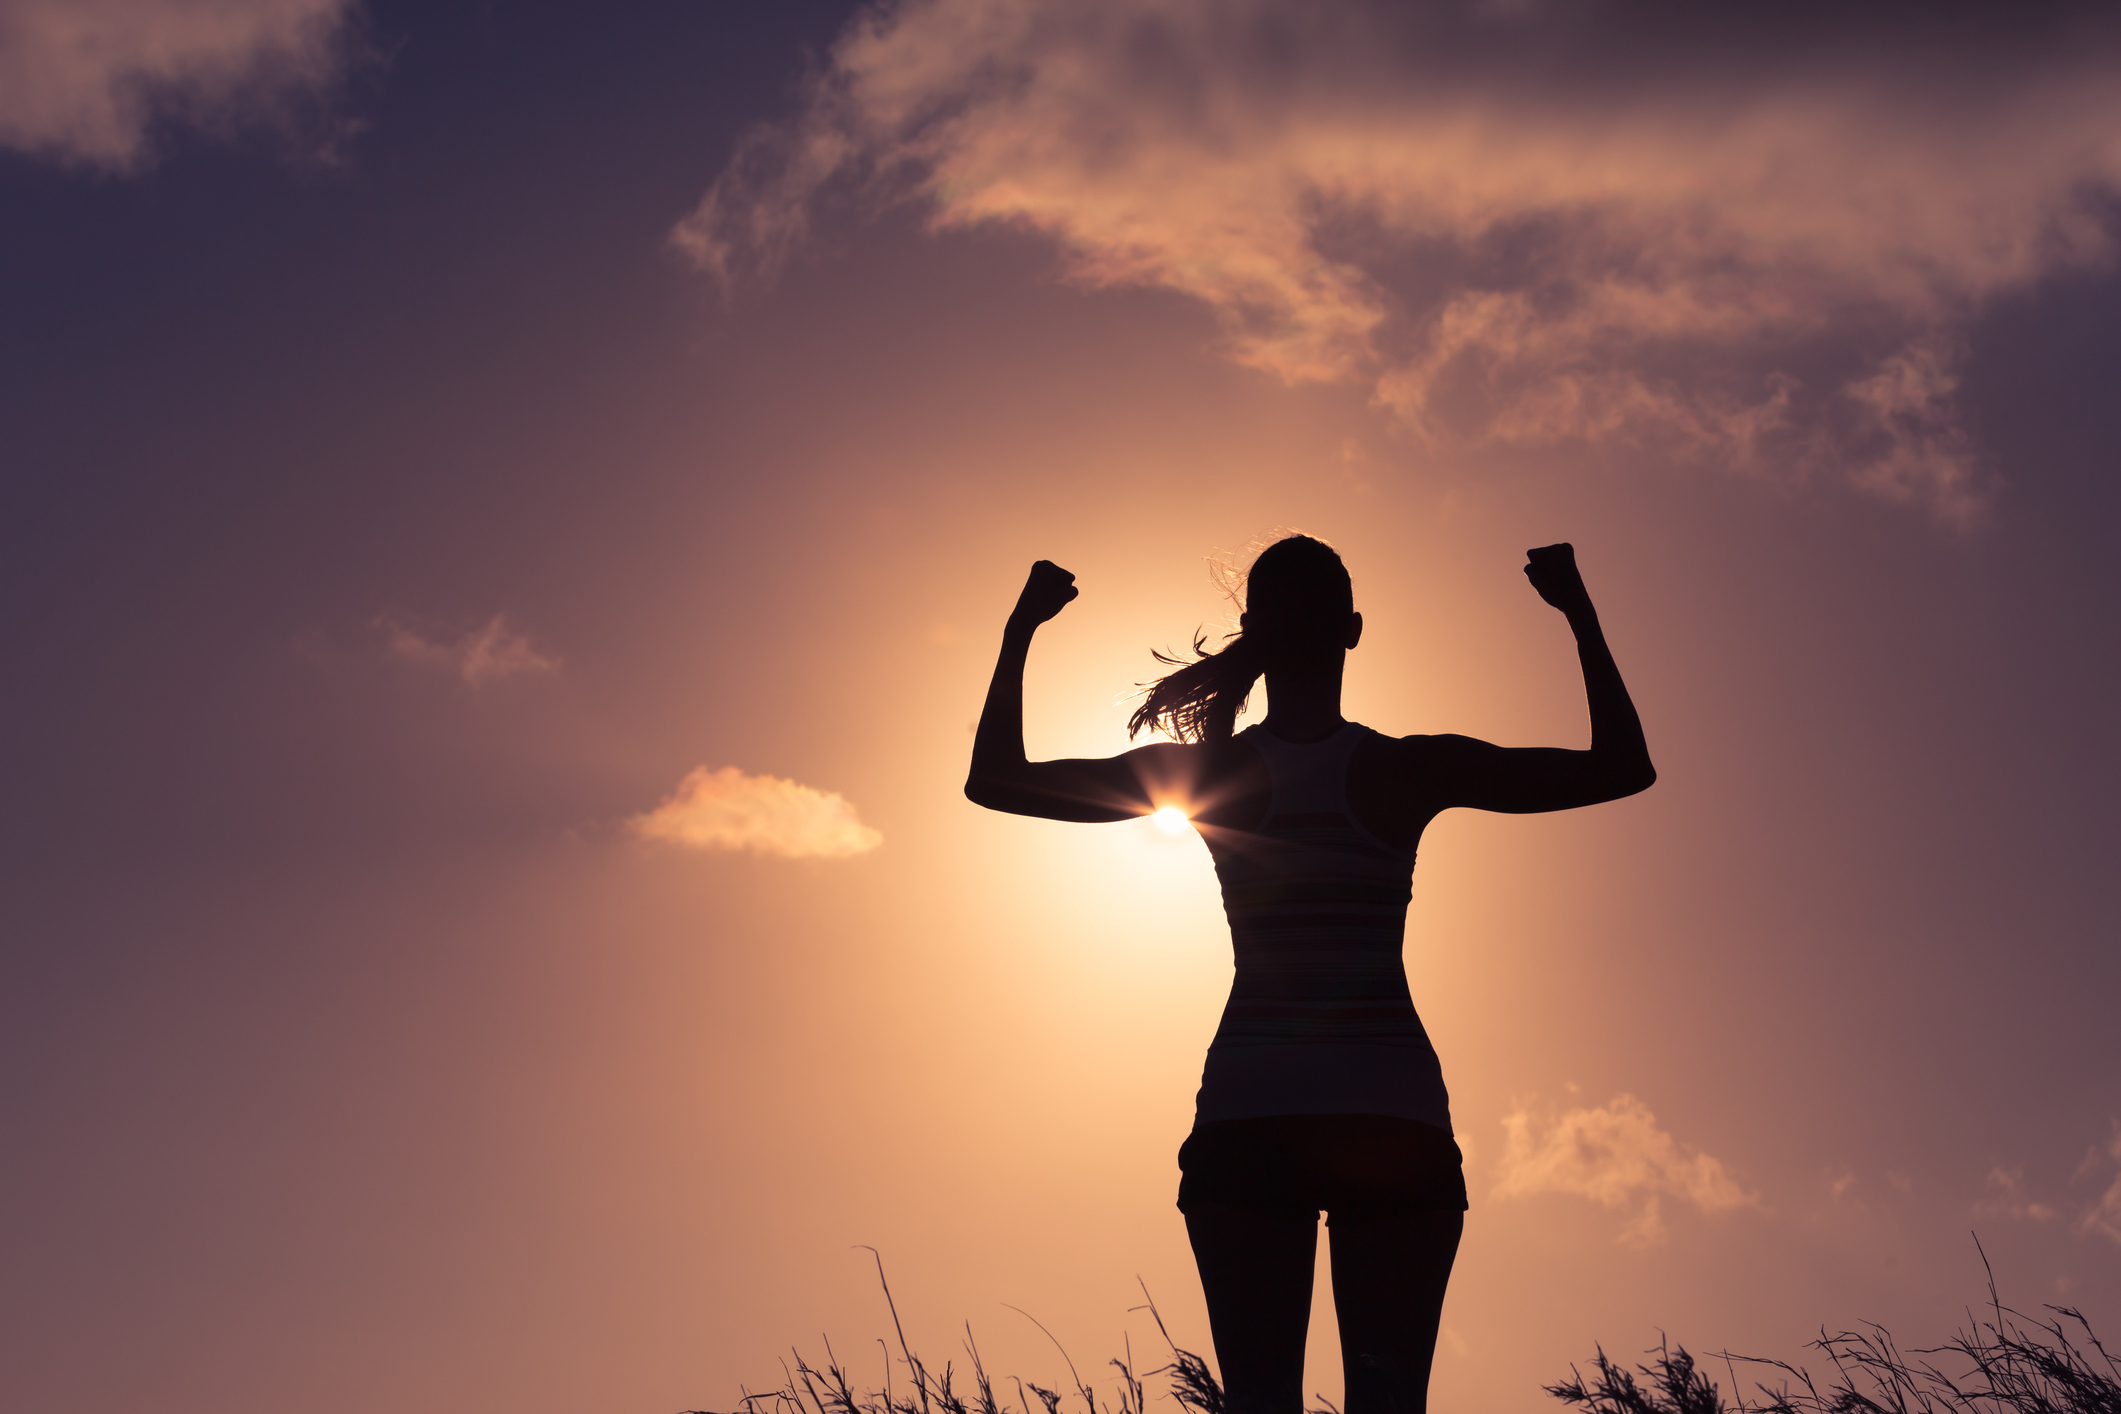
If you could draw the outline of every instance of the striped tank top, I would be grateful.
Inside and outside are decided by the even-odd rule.
[[[1271,806],[1258,830],[1203,829],[1219,878],[1236,958],[1232,991],[1206,1060],[1196,1111],[1201,1122],[1285,1114],[1374,1114],[1412,1119],[1450,1131],[1448,1098],[1438,1059],[1412,1002],[1401,955],[1414,859],[1382,842],[1352,818],[1345,789],[1349,761],[1371,729],[1350,722],[1323,742],[1292,745],[1256,725],[1238,735],[1264,759],[1272,785]]]

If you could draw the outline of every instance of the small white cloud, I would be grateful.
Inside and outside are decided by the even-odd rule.
[[[2078,1227],[2080,1233],[2101,1235],[2121,1245],[2121,1123],[2115,1123],[2113,1138],[2104,1146],[2104,1152],[2095,1145],[2078,1171],[2078,1176],[2104,1169],[2109,1161],[2117,1167],[2111,1181],[2100,1197],[2081,1217]]]
[[[743,851],[788,858],[842,858],[873,850],[882,843],[882,834],[861,822],[854,807],[843,796],[773,776],[750,776],[732,766],[715,770],[702,766],[689,773],[659,806],[626,822],[635,836],[705,850]]]
[[[334,78],[344,60],[344,31],[353,0],[5,0],[0,5],[0,147],[112,170],[126,170],[142,162],[155,119],[166,115],[211,122],[238,110],[266,109],[287,96],[314,93]]]
[[[1643,1244],[1662,1242],[1666,1236],[1659,1207],[1665,1195],[1685,1199],[1707,1213],[1758,1204],[1758,1196],[1744,1191],[1715,1158],[1683,1144],[1658,1127],[1653,1113],[1636,1097],[1623,1093],[1603,1107],[1574,1109],[1540,1120],[1522,1109],[1503,1120],[1506,1142],[1494,1197],[1514,1197],[1553,1192],[1579,1195],[1630,1214],[1620,1240]]]
[[[374,626],[383,633],[388,651],[408,661],[444,667],[472,686],[518,674],[552,672],[560,666],[558,659],[534,649],[525,636],[505,626],[505,616],[497,614],[482,627],[456,637],[439,637],[387,617],[377,619]]]

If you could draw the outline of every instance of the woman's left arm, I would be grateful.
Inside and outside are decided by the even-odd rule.
[[[1120,821],[1151,813],[1156,807],[1154,782],[1169,774],[1164,756],[1186,751],[1176,744],[1144,746],[1114,758],[1028,761],[1023,738],[1023,675],[1035,630],[1078,596],[1072,574],[1043,559],[1034,565],[1004,631],[1001,650],[976,732],[965,795],[976,804],[1004,812],[1065,821],[1091,823]]]

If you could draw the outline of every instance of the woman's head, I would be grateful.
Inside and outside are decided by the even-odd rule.
[[[1266,547],[1246,573],[1241,635],[1255,644],[1266,669],[1293,666],[1312,659],[1325,659],[1354,645],[1352,622],[1354,613],[1351,579],[1339,555],[1327,544],[1307,535],[1290,535]]]
[[[1339,555],[1328,544],[1309,536],[1294,533],[1267,546],[1244,574],[1239,633],[1230,637],[1219,652],[1206,652],[1204,636],[1196,636],[1192,662],[1156,653],[1155,657],[1177,669],[1147,687],[1142,703],[1130,720],[1130,737],[1147,728],[1160,728],[1181,741],[1228,739],[1252,687],[1262,673],[1330,668],[1360,637],[1361,621],[1354,611],[1351,579]]]

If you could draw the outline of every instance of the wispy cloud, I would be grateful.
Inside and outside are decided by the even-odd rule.
[[[2079,1180],[2087,1174],[2099,1174],[2111,1164],[2114,1171],[2110,1182],[2101,1195],[2081,1217],[2078,1226],[2079,1232],[2099,1235],[2121,1245],[2121,1123],[2115,1123],[2112,1137],[2105,1145],[2093,1147],[2076,1174]]]
[[[1802,476],[1829,468],[1870,492],[1965,521],[1981,508],[1984,481],[1955,407],[1969,327],[1982,306],[2051,272],[2110,260],[2114,245],[2098,204],[2121,176],[2121,70],[2111,32],[2067,16],[1943,22],[1909,11],[1921,34],[1800,10],[1442,0],[1394,6],[1261,0],[912,0],[864,12],[841,36],[797,118],[750,133],[672,241],[725,283],[773,274],[836,195],[868,206],[908,197],[926,203],[936,227],[1005,226],[1048,235],[1085,285],[1164,287],[1199,300],[1220,317],[1229,357],[1287,381],[1362,384],[1409,429],[1432,442],[1655,444],[1696,460]]]
[[[1629,1214],[1621,1240],[1651,1245],[1666,1239],[1660,1204],[1666,1196],[1687,1200],[1706,1213],[1758,1204],[1757,1195],[1747,1193],[1715,1158],[1683,1144],[1657,1125],[1654,1114],[1636,1097],[1623,1093],[1603,1107],[1573,1109],[1539,1118],[1522,1109],[1504,1119],[1506,1143],[1493,1196],[1514,1197],[1545,1193],[1575,1194]]]
[[[1995,1216],[2017,1221],[2047,1222],[2059,1215],[2052,1206],[2031,1199],[2026,1189],[2022,1165],[2007,1169],[1999,1165],[1992,1168],[1985,1181],[1985,1197],[1974,1207],[1977,1216]]]
[[[742,851],[788,858],[841,858],[872,851],[882,843],[882,834],[861,822],[854,807],[842,796],[778,777],[748,775],[734,767],[715,769],[702,766],[688,774],[673,793],[654,809],[628,820],[628,828],[636,837],[710,851]]]
[[[388,617],[376,619],[375,627],[383,634],[387,651],[404,660],[445,668],[473,686],[516,675],[557,671],[560,660],[533,647],[525,636],[507,627],[504,615],[497,614],[482,627],[454,637],[423,630]]]
[[[312,94],[335,76],[343,59],[345,25],[354,0],[0,0],[0,147],[112,170],[134,167],[145,157],[153,123],[164,116],[211,122],[236,111],[266,109],[293,93]]]

